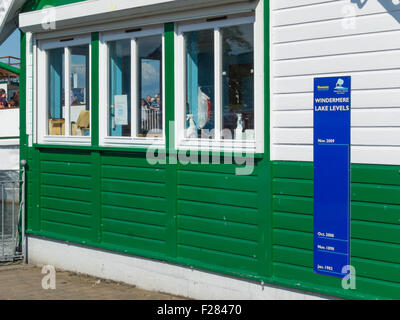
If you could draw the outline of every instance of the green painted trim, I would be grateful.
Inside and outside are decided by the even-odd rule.
[[[165,46],[164,50],[165,54],[165,77],[165,121],[166,148],[170,153],[174,151],[175,142],[174,135],[174,130],[171,130],[170,125],[175,119],[175,87],[174,83],[175,79],[174,73],[175,75],[175,58],[174,56],[175,52],[174,43],[175,31],[175,27],[174,23],[167,23],[164,28]]]
[[[91,33],[91,97],[90,95],[91,103],[91,142],[92,146],[97,147],[99,144],[99,63],[99,32]]]
[[[71,4],[86,1],[84,0],[29,0],[25,2],[25,3],[22,7],[21,12],[27,12],[31,11],[40,10],[42,9],[46,6],[53,6],[53,7]]]
[[[0,140],[5,140],[18,139],[21,137],[17,136],[12,136],[10,137],[0,137]]]
[[[262,174],[259,174],[259,183],[260,187],[258,204],[259,210],[259,219],[260,235],[258,240],[259,244],[259,250],[258,254],[260,267],[259,272],[261,276],[272,276],[273,272],[272,268],[273,236],[272,229],[273,221],[272,198],[272,166],[270,160],[270,133],[269,129],[270,117],[270,66],[269,62],[270,52],[269,13],[270,4],[268,0],[264,0],[264,42],[265,46],[264,51],[264,121],[264,157],[260,164]]]
[[[15,74],[20,75],[21,69],[14,67],[3,62],[0,62],[0,69],[3,69],[7,71],[11,72]],[[21,56],[22,58],[22,55]]]
[[[164,50],[165,54],[165,102],[165,121],[166,127],[165,131],[166,137],[166,150],[168,150],[167,160],[168,164],[166,170],[167,177],[166,181],[167,189],[167,223],[166,227],[167,231],[167,254],[171,257],[177,257],[177,171],[177,165],[175,162],[171,163],[171,151],[175,153],[174,147],[175,143],[174,130],[171,130],[170,125],[174,121],[175,103],[175,72],[174,68],[175,60],[175,46],[174,42],[175,32],[175,27],[174,23],[168,23],[164,25],[165,48]]]

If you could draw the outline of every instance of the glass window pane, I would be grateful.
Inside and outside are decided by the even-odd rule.
[[[65,96],[64,55],[64,48],[60,48],[47,51],[48,65],[48,127],[48,135],[61,136],[65,136]]]
[[[214,137],[214,52],[214,30],[207,30],[188,32],[184,34],[186,50],[186,138],[210,138]]]
[[[108,129],[109,136],[130,137],[131,135],[131,39],[123,39],[125,40],[112,41],[108,43],[109,55],[109,111],[108,115],[109,131]]]
[[[232,138],[240,140],[254,140],[255,136],[254,131],[254,48],[253,23],[245,25],[222,28],[222,62],[223,66],[222,77],[222,86],[223,126],[225,138]]]
[[[163,121],[163,105],[162,82],[162,37],[158,35],[156,36],[145,37],[137,39],[138,57],[138,69],[139,74],[138,93],[139,100],[138,125],[138,137],[162,137]]]
[[[70,72],[69,70],[70,78],[70,106],[71,136],[90,136],[90,127],[89,80],[89,47],[87,44],[82,46],[70,47]]]

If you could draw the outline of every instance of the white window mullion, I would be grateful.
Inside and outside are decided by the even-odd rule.
[[[217,141],[221,140],[222,122],[222,48],[221,33],[219,28],[214,28],[214,65],[215,71],[214,69],[215,101],[215,138]]]
[[[70,67],[71,63],[70,58],[70,51],[69,47],[65,47],[64,51],[65,59],[64,75],[65,87],[65,93],[64,91],[65,99],[64,113],[65,125],[65,136],[70,136],[70,103],[71,105],[70,96]]]
[[[42,138],[44,136],[49,134],[49,121],[48,117],[49,111],[49,102],[48,96],[49,92],[48,83],[48,52],[38,49],[38,68],[42,71],[37,73],[38,80],[37,81],[39,90],[42,94],[38,94],[37,115],[37,119],[38,123],[37,126],[38,134],[38,138]],[[40,139],[39,143],[42,142]]]
[[[138,123],[137,118],[138,120],[138,82],[139,84],[138,77],[138,52],[137,43],[136,39],[132,39],[131,44],[131,132],[131,136],[136,139],[138,132],[138,126],[137,128]]]
[[[181,69],[176,75],[178,84],[176,87],[177,92],[176,95],[178,98],[178,105],[182,106],[182,108],[178,108],[178,113],[175,118],[176,132],[175,136],[181,141],[186,137],[185,133],[186,129],[186,105],[187,85],[186,81],[187,71],[187,64],[185,63],[187,54],[186,49],[185,39],[183,33],[180,33],[178,37],[178,47],[176,51],[175,61],[183,61],[182,65],[176,62],[176,66]]]
[[[264,107],[265,103],[264,98],[264,37],[264,16],[263,1],[260,1],[257,7],[256,12],[255,22],[253,26],[254,30],[254,122],[255,128],[256,148],[258,153],[264,153],[264,135],[265,125],[267,129],[269,124],[264,124]],[[273,80],[269,83],[273,84]]]
[[[86,92],[88,93],[86,99],[86,103],[90,104],[88,105],[90,118],[89,127],[89,135],[91,138],[93,134],[92,130],[93,126],[92,121],[92,75],[92,46],[89,42],[89,55],[87,63],[88,73],[88,77],[89,79],[88,84],[89,88],[86,88]]]
[[[166,114],[165,110],[166,106],[165,97],[166,96],[165,91],[165,39],[164,34],[161,35],[162,39],[162,57],[161,78],[161,87],[162,85],[161,94],[161,100],[162,108],[161,106],[162,114],[162,126],[163,130],[162,132],[164,142],[165,144],[166,134],[165,136],[166,130],[166,119],[165,114]]]
[[[108,79],[105,81],[100,81],[99,100],[100,111],[99,112],[99,135],[100,141],[109,136],[110,130],[108,120],[110,118],[109,113],[109,109],[110,93],[108,88],[110,76],[110,71],[109,73],[110,65],[109,49],[106,42],[100,41],[99,48],[99,61],[104,62],[104,66],[101,62],[99,68],[99,79]]]

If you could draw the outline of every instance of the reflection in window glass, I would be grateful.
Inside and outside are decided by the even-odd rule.
[[[138,137],[162,137],[163,116],[162,118],[163,108],[162,85],[162,37],[158,35],[156,36],[145,37],[137,39],[138,57],[138,70],[139,74],[138,93],[139,100],[138,125]]]
[[[64,48],[59,48],[47,51],[48,65],[48,134],[56,136],[65,136],[65,117],[64,112],[65,108],[64,91],[65,93],[64,60]]]
[[[242,140],[254,140],[254,57],[253,24],[229,27],[221,29],[222,34],[223,62],[222,81],[223,99],[223,126],[225,138],[232,138]]]
[[[131,42],[128,38],[123,40],[114,41],[108,42],[109,54],[109,136],[126,137],[131,136]]]
[[[89,45],[84,45],[82,46],[70,47],[70,104],[71,136],[90,136],[90,122],[89,99]]]
[[[186,138],[210,138],[214,137],[214,30],[203,30],[199,31],[188,32],[184,34],[186,49]]]

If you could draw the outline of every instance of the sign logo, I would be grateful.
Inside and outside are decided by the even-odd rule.
[[[336,84],[335,91],[334,89],[335,93],[339,93],[344,94],[342,93],[347,93],[349,89],[343,86],[345,82],[342,78],[339,78]]]
[[[320,85],[317,87],[318,91],[329,91],[330,87],[328,86],[320,86]]]

